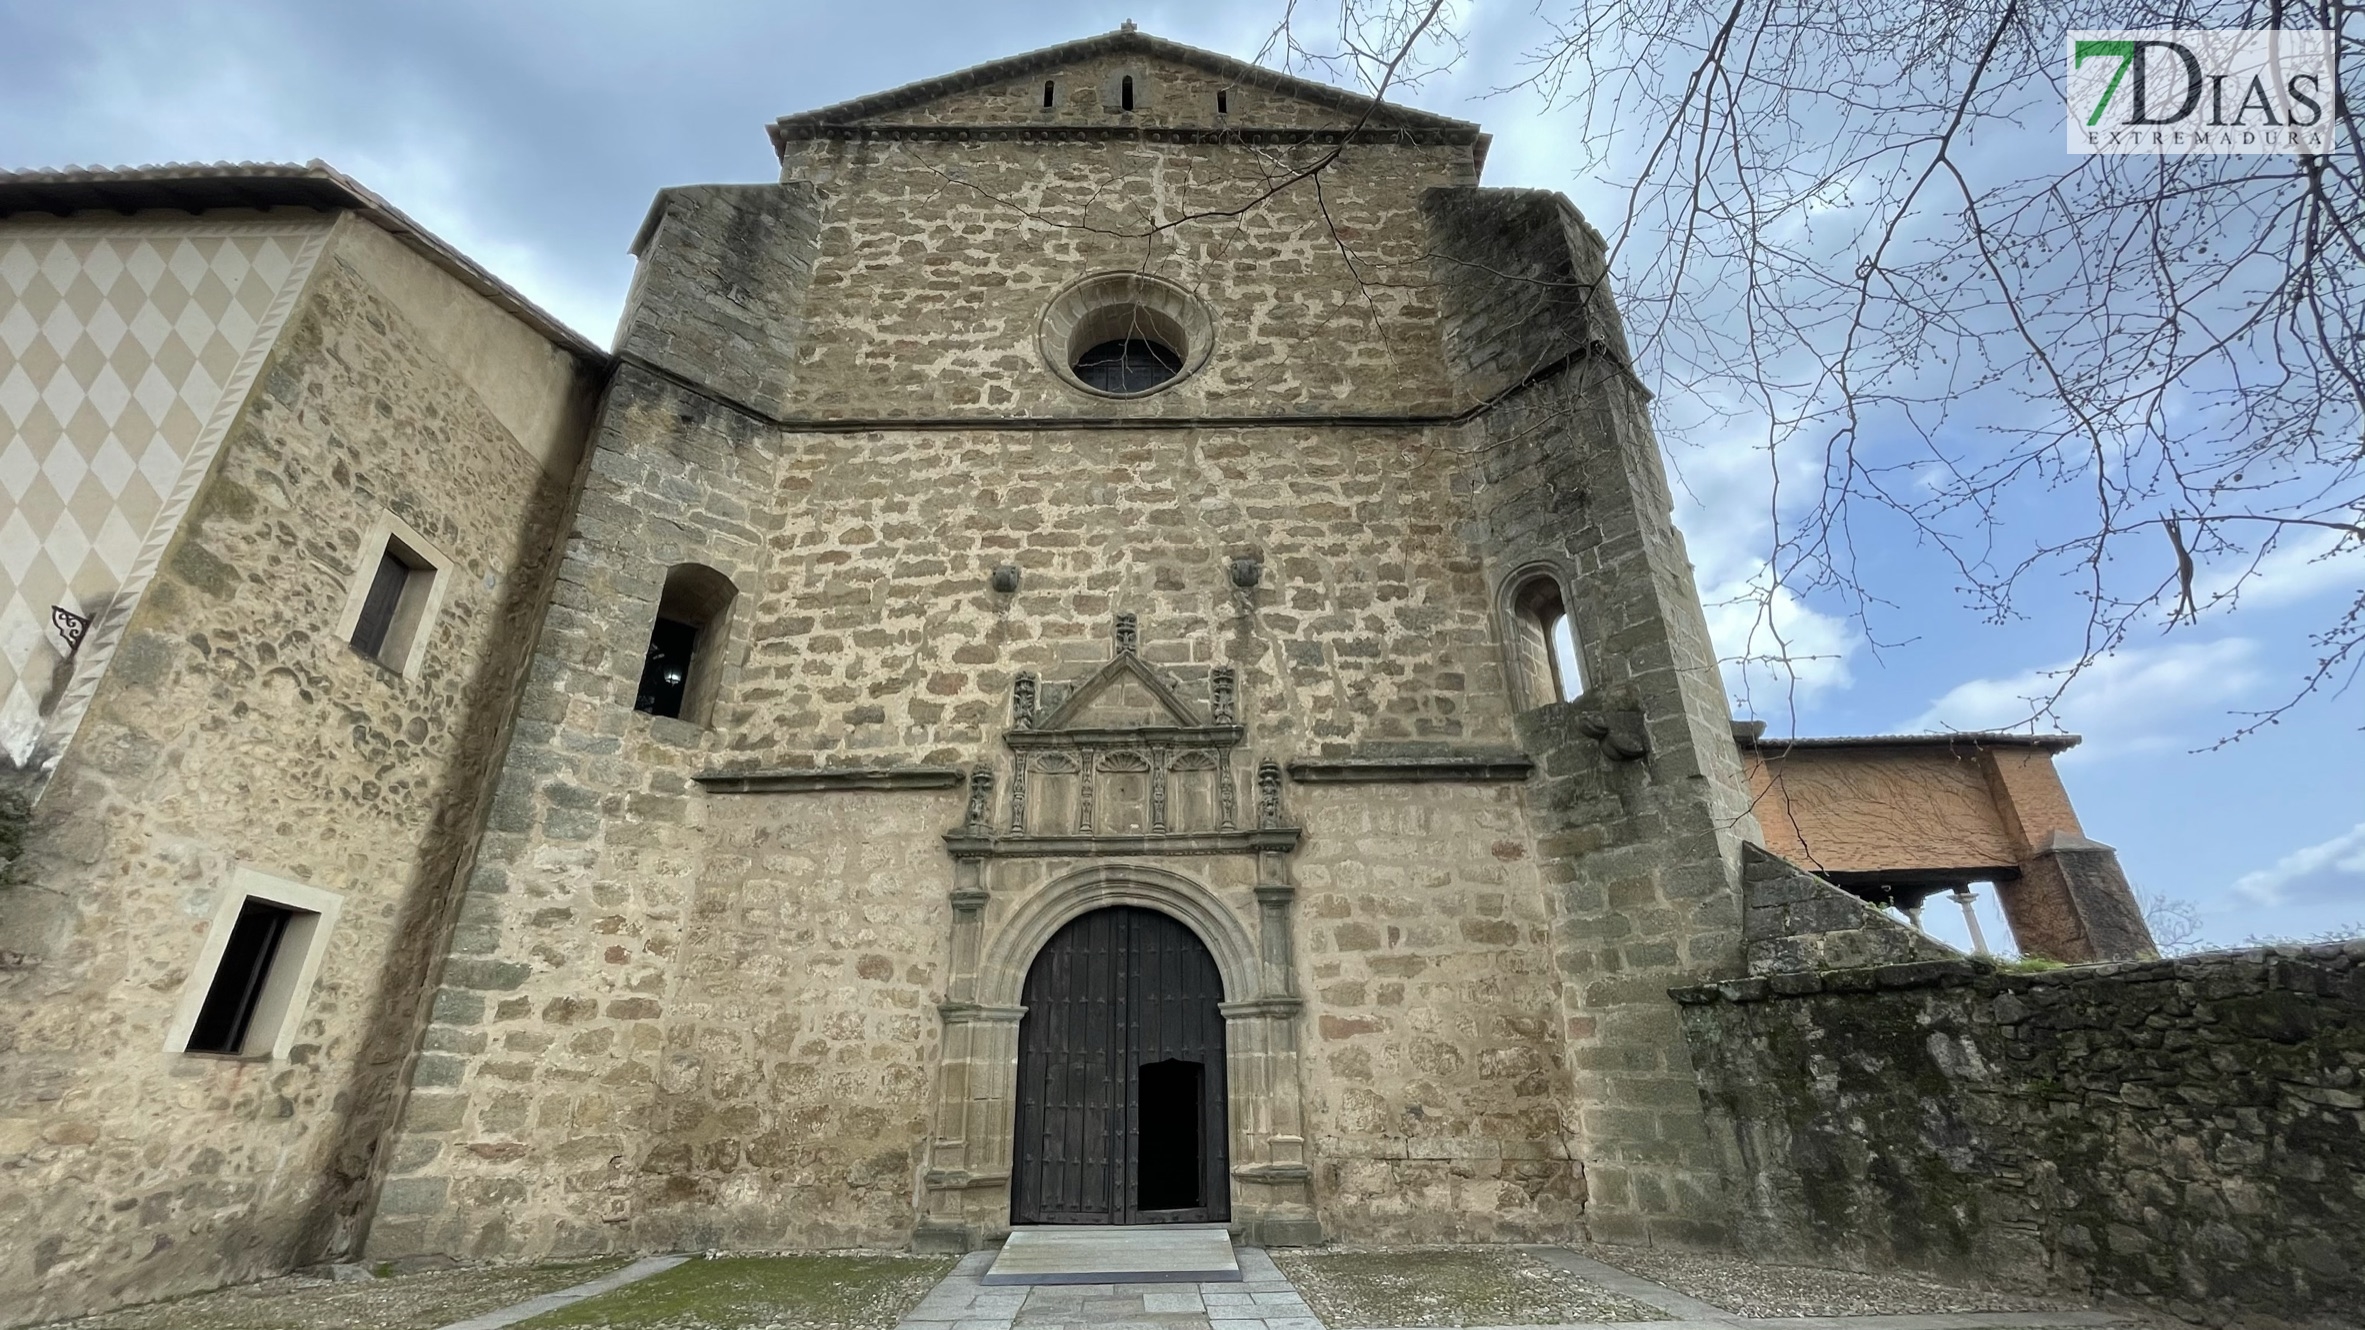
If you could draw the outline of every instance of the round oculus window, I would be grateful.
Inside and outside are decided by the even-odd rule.
[[[1204,363],[1213,339],[1211,321],[1202,303],[1178,285],[1139,273],[1103,273],[1079,280],[1055,296],[1042,319],[1041,350],[1049,366],[1071,386],[1101,397],[1135,397],[1157,392],[1190,375]]]
[[[1126,395],[1147,392],[1173,379],[1183,368],[1180,355],[1162,342],[1146,337],[1129,337],[1097,343],[1083,351],[1072,367],[1075,376],[1087,386],[1103,392]]]

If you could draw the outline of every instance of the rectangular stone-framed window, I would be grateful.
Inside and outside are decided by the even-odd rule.
[[[365,535],[356,553],[355,572],[337,632],[355,651],[399,675],[410,675],[419,663],[449,579],[451,560],[414,528],[392,513],[384,513]]]
[[[261,1059],[287,1057],[343,901],[338,894],[242,867],[236,869],[215,911],[166,1036],[166,1051]]]

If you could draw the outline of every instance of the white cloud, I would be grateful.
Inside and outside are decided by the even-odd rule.
[[[2076,755],[2091,758],[2176,748],[2195,742],[2189,722],[2199,716],[2222,729],[2222,709],[2243,699],[2260,680],[2258,644],[2247,638],[2231,638],[2124,650],[2091,662],[2072,676],[2069,664],[2030,670],[2008,677],[1975,679],[1953,687],[1902,728],[1907,731],[2028,728],[2034,719],[2087,736],[2088,743]],[[2047,701],[2061,694],[2045,715]]]
[[[1848,663],[1861,638],[1848,621],[1815,609],[1781,586],[1769,586],[1767,566],[1761,562],[1745,575],[1705,589],[1703,603],[1728,689],[1741,709],[1752,714],[1787,714],[1800,702],[1828,690],[1846,687],[1854,681]]]
[[[2343,874],[2365,876],[2365,822],[2361,822],[2344,833],[2287,854],[2270,867],[2249,872],[2236,881],[2232,891],[2261,905],[2281,905],[2289,899],[2288,887],[2319,874]]]
[[[2353,596],[2365,587],[2365,546],[2340,532],[2322,531],[2282,543],[2252,565],[2216,569],[2196,580],[2195,599],[2205,609],[2239,607],[2253,610],[2297,603],[2336,589]]]

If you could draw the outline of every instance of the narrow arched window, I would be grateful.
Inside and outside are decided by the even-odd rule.
[[[1536,571],[1516,581],[1506,599],[1508,644],[1517,703],[1522,708],[1576,700],[1583,690],[1579,648],[1558,577],[1547,571]]]
[[[1130,112],[1135,109],[1135,98],[1134,81],[1132,76],[1128,75],[1122,78],[1120,89],[1120,106],[1123,111]]]
[[[1219,89],[1216,94],[1216,114],[1220,116],[1228,114],[1228,90]]]
[[[650,636],[634,708],[645,713],[703,724],[714,694],[735,586],[721,573],[702,565],[682,564],[668,571]]]
[[[1047,80],[1043,85],[1042,102],[1043,109],[1053,109],[1055,104],[1055,82]]]

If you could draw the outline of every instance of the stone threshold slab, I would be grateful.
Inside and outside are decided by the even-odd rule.
[[[1242,1278],[1227,1226],[1217,1225],[1049,1226],[1014,1228],[991,1267],[979,1280],[987,1286],[1215,1282],[1236,1282]]]

